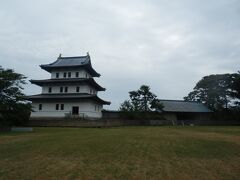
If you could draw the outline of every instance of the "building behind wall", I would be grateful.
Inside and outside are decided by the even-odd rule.
[[[164,106],[163,111],[164,116],[167,120],[171,120],[177,123],[184,123],[191,124],[198,123],[198,121],[203,121],[210,120],[212,115],[212,111],[208,109],[205,105],[199,102],[192,101],[174,100],[160,100],[160,101],[163,105]]]
[[[31,119],[38,118],[76,118],[93,119],[97,119],[102,117],[102,113],[103,105],[108,105],[111,103],[98,98],[98,91],[105,91],[105,88],[101,87],[94,79],[94,77],[100,77],[100,74],[96,72],[93,68],[91,64],[91,59],[88,53],[86,56],[68,57],[63,57],[60,55],[56,61],[52,63],[48,64],[40,65],[40,67],[50,73],[51,73],[51,78],[42,80],[30,80],[31,83],[42,87],[42,93],[40,94],[29,96],[28,99],[32,102],[33,110],[34,110],[31,114]]]
[[[108,119],[122,119],[126,121],[130,119],[141,120],[145,120],[146,124],[151,124],[151,120],[159,120],[159,124],[179,125],[186,124],[197,124],[212,123],[208,120],[211,120],[212,116],[212,111],[208,109],[205,105],[199,102],[190,101],[176,100],[160,100],[164,107],[163,107],[162,111],[158,111],[148,112],[149,113],[147,117],[146,118],[142,118],[145,112],[137,112],[133,113],[134,116],[128,116],[132,114],[131,113],[126,114],[125,112],[121,111],[111,111],[107,110],[103,111],[103,118]],[[142,115],[140,114],[143,113]]]

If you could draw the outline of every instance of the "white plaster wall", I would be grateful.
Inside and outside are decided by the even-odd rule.
[[[67,113],[70,113],[72,110],[72,106],[78,106],[79,108],[79,114],[82,115],[84,114],[84,117],[95,118],[101,118],[102,116],[102,112],[101,112],[103,107],[102,105],[92,101],[88,101],[84,102],[66,102],[47,103],[45,102],[33,103],[32,102],[33,110],[36,111],[31,113],[31,117],[65,117],[66,112]],[[64,110],[59,110],[55,110],[56,104],[65,104],[64,105]],[[41,105],[42,103],[42,110],[39,110],[38,108],[40,103]],[[60,105],[59,105],[59,109],[60,109]],[[96,105],[96,109],[95,107]]]
[[[80,68],[79,70],[55,70],[51,72],[51,78],[56,78],[56,73],[59,73],[59,78],[64,78],[64,72],[65,72],[67,73],[67,77],[65,78],[69,78],[68,75],[68,72],[71,72],[71,78],[76,78],[75,73],[78,72],[79,72],[79,77],[77,78],[91,78],[92,76],[86,71]]]
[[[67,88],[68,86],[68,91],[67,93],[77,93],[76,90],[76,88],[77,86],[81,88],[80,89],[78,93],[86,93],[90,94],[90,92],[92,92],[91,94],[97,94],[97,90],[91,86],[87,85],[74,85],[75,86],[71,85],[59,85],[59,86],[43,86],[42,89],[42,93],[45,94],[53,94],[60,93],[60,87],[63,87],[63,93],[60,94],[66,94],[64,91],[66,86]],[[48,91],[49,87],[53,88],[51,93],[48,93]],[[92,91],[90,91],[91,89]]]

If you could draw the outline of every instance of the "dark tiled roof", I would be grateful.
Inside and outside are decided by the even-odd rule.
[[[58,78],[56,79],[52,79],[36,80],[30,80],[31,83],[34,84],[41,86],[44,85],[53,85],[60,84],[58,85],[65,84],[88,84],[94,87],[99,91],[105,91],[106,89],[102,87],[98,84],[96,82],[93,78]]]
[[[166,112],[212,112],[212,111],[208,109],[205,105],[199,102],[190,101],[176,100],[160,100],[161,102],[164,106],[163,111]]]
[[[103,104],[110,105],[111,103],[112,102],[105,101],[100,98],[96,95],[87,94],[83,93],[82,94],[78,93],[78,94],[73,93],[70,93],[66,94],[41,94],[29,96],[26,97],[27,100],[33,101],[40,100],[40,101],[45,100],[68,100],[75,101],[86,100],[91,99]]]
[[[89,56],[77,56],[75,57],[59,57],[54,63],[48,64],[51,65],[53,67],[71,66],[85,65],[90,63],[90,59]]]
[[[92,68],[90,56],[88,54],[87,56],[83,56],[67,57],[58,57],[58,59],[54,62],[53,63],[40,65],[41,68],[49,72],[50,72],[54,69],[71,68],[82,67],[88,71],[93,77],[98,77],[101,75],[98,73]]]

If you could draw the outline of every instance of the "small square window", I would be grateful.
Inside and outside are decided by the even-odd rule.
[[[50,86],[48,89],[48,93],[51,93],[52,92],[52,88]]]
[[[67,88],[66,86],[64,91],[67,92],[68,92],[68,86]]]
[[[67,77],[67,73],[65,72],[64,71],[63,77],[66,78]]]
[[[75,75],[77,79],[79,76],[79,72],[76,72]]]
[[[71,72],[68,72],[68,77],[71,77]]]
[[[61,104],[61,110],[64,110],[64,104]]]
[[[59,110],[59,104],[56,104],[56,108],[55,106],[56,110]]]
[[[42,110],[42,104],[39,104],[39,110]]]
[[[59,73],[56,73],[56,78],[59,78]]]

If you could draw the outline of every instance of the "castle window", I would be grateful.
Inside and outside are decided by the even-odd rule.
[[[80,91],[80,87],[76,87],[76,92],[79,92]]]
[[[56,78],[59,78],[59,73],[56,73]]]
[[[80,77],[79,76],[79,72],[76,72],[75,75],[76,78]]]
[[[52,92],[52,88],[50,86],[48,89],[48,93],[51,93]]]
[[[56,105],[55,109],[58,110],[59,110],[59,104],[56,104]]]
[[[61,104],[61,110],[64,110],[64,104]]]
[[[86,72],[86,74],[86,79],[88,76]]]
[[[65,71],[63,77],[66,78],[67,77],[67,73]]]
[[[42,104],[39,104],[39,105],[38,109],[41,110],[42,110]]]
[[[66,86],[64,91],[67,92],[68,92],[68,86],[67,88]]]
[[[60,87],[60,93],[64,92],[63,91],[63,87]]]
[[[70,79],[71,75],[71,72],[68,72],[68,76]]]

